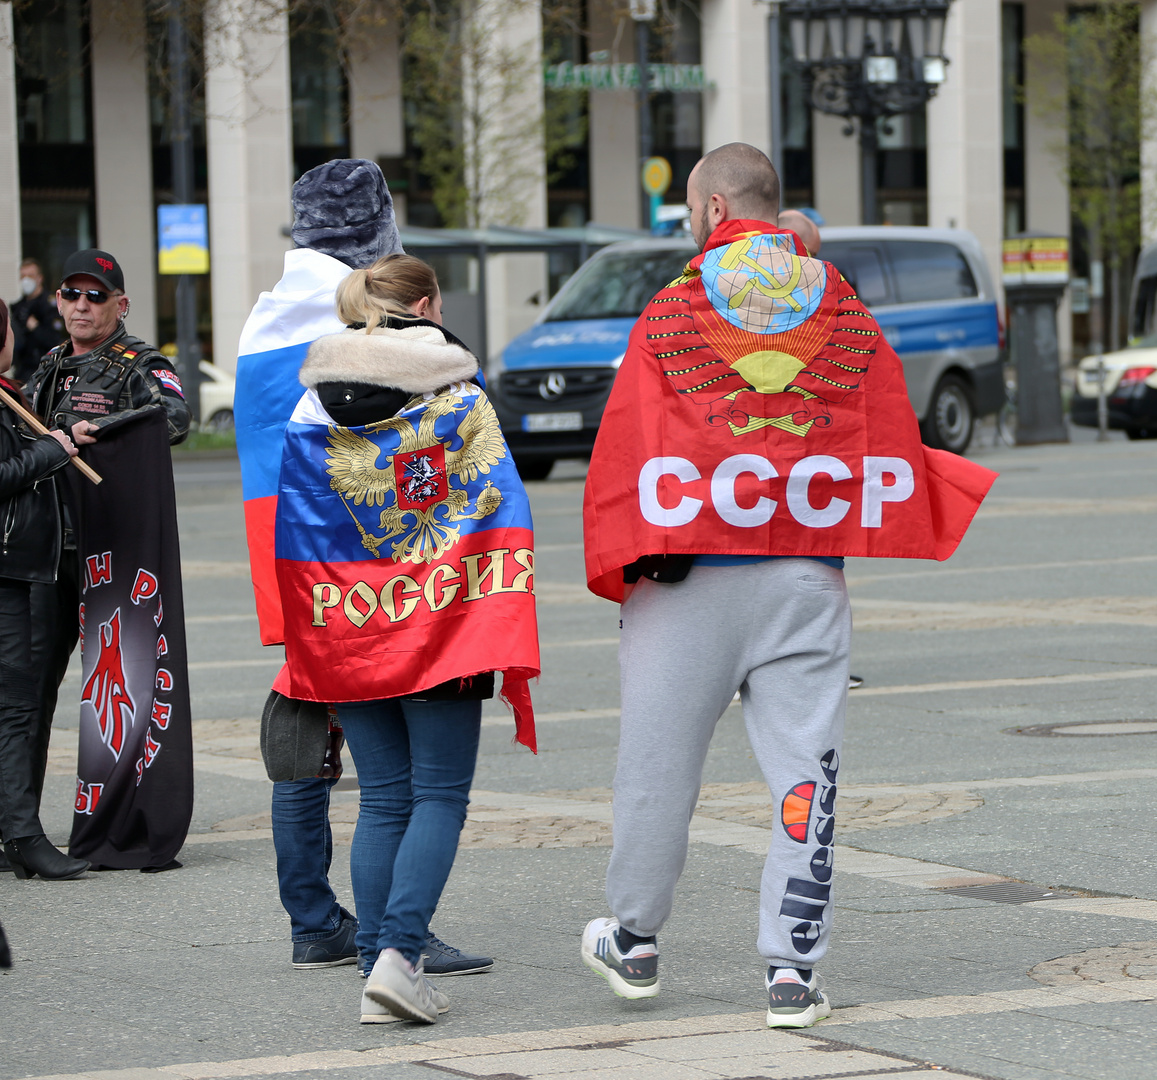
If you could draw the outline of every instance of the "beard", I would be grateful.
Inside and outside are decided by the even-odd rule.
[[[698,217],[692,220],[691,225],[692,235],[700,252],[703,251],[710,237],[712,230],[709,225],[707,215],[707,207],[704,205]]]

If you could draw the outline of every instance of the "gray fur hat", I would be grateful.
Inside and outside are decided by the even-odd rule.
[[[309,170],[298,179],[292,190],[294,217],[292,236],[295,246],[315,250],[338,259],[355,269],[366,268],[383,256],[403,251],[394,216],[392,198],[381,170],[377,164],[365,159],[335,159]]]

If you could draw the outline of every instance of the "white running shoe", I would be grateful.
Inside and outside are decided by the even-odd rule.
[[[830,1015],[832,1011],[831,1005],[818,983],[818,978],[814,971],[805,971],[789,967],[769,967],[764,979],[769,1001],[766,1024],[770,1028],[805,1028]]]
[[[401,1018],[394,1015],[384,1006],[370,998],[363,989],[361,996],[361,1009],[360,1024],[380,1024],[401,1022]]]
[[[659,993],[660,985],[657,970],[659,955],[655,943],[640,943],[624,954],[620,950],[616,935],[620,925],[616,917],[593,919],[584,930],[581,949],[583,962],[592,970],[604,977],[617,995],[630,999],[651,998]]]
[[[438,1015],[449,1010],[451,1001],[425,978],[421,964],[414,968],[396,949],[383,949],[368,977],[364,992],[365,996],[383,1006],[393,1015],[402,1019],[431,1024],[436,1022]]]

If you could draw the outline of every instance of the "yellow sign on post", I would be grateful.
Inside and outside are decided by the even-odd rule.
[[[209,256],[206,206],[198,204],[176,205],[161,204],[158,208],[158,271],[164,275],[205,274],[209,273]]]
[[[1069,279],[1069,242],[1067,237],[1022,235],[1004,240],[1003,245],[1003,280],[1005,285],[1045,285],[1066,284]]]
[[[642,170],[642,185],[648,195],[660,197],[665,195],[670,186],[672,178],[672,167],[665,157],[655,156],[649,158],[644,162]]]

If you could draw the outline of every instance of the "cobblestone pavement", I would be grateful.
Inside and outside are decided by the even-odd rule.
[[[541,750],[537,758],[511,744],[513,725],[500,703],[487,703],[475,791],[457,862],[433,928],[450,943],[496,956],[493,973],[442,981],[453,1007],[435,1026],[357,1024],[361,984],[351,967],[302,972],[290,969],[288,926],[276,896],[268,788],[257,750],[257,715],[281,655],[257,645],[235,462],[190,460],[177,465],[195,722],[197,805],[181,871],[159,875],[101,874],[62,884],[0,878],[0,915],[12,939],[17,966],[0,975],[0,1076],[147,1080],[266,1076],[562,1078],[809,1078],[969,1075],[994,1080],[1152,1080],[1157,1050],[1157,872],[1153,807],[1157,793],[1157,663],[1156,444],[1119,442],[978,452],[1002,477],[958,554],[946,565],[850,559],[847,574],[856,620],[853,668],[866,684],[852,693],[839,796],[833,946],[821,969],[835,1014],[805,1033],[766,1030],[761,966],[754,944],[759,875],[772,817],[736,704],[720,720],[691,829],[693,841],[672,920],[660,936],[663,993],[648,1002],[622,1002],[580,964],[577,938],[586,920],[605,913],[602,886],[612,828],[610,793],[618,722],[617,610],[585,592],[581,567],[581,466],[562,464],[549,482],[533,484],[544,670],[535,692]],[[76,750],[76,672],[66,682],[50,755],[44,819],[54,840],[67,839]],[[349,760],[333,800],[335,889],[349,905],[348,853],[359,793]]]

